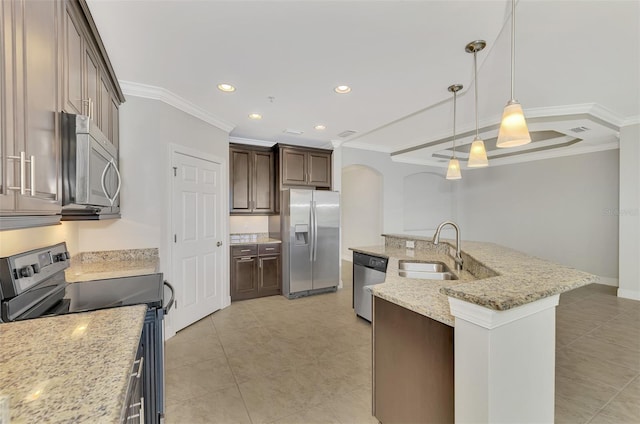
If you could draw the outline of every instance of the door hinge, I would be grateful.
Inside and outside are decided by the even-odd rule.
[[[178,176],[177,175],[177,167],[174,166],[173,169],[174,177]]]
[[[177,243],[177,236],[178,235],[174,234],[174,243]]]

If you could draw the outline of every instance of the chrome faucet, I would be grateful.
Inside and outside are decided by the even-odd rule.
[[[454,258],[456,265],[456,271],[462,271],[463,260],[461,254],[460,228],[457,224],[451,221],[446,221],[439,224],[433,237],[433,244],[435,245],[439,244],[440,233],[443,227],[447,225],[451,225],[455,229],[456,235],[456,254]]]

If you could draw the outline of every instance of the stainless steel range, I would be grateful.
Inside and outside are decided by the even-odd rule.
[[[143,393],[145,398],[144,423],[159,423],[164,413],[164,340],[162,323],[164,316],[172,306],[174,299],[172,286],[164,280],[161,273],[67,284],[64,271],[69,267],[70,256],[65,243],[60,243],[55,245],[29,251],[0,259],[0,322],[7,322],[73,313],[84,312],[114,307],[146,304],[148,308],[141,338],[144,351],[144,382]],[[164,293],[165,286],[171,291],[170,299],[165,306]]]

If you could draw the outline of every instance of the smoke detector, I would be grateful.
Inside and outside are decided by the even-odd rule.
[[[590,129],[586,127],[582,126],[578,127],[572,128],[569,130],[575,133],[579,133],[587,131],[591,130]]]

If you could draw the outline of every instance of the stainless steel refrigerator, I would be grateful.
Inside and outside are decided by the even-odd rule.
[[[329,291],[335,291],[339,283],[339,270],[340,254],[339,237],[340,209],[338,192],[299,189],[291,189],[283,191],[281,210],[283,261],[283,273],[282,292],[285,297],[292,298]]]

